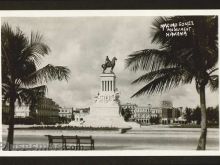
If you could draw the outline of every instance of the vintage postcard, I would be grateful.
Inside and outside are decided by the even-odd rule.
[[[131,11],[87,11],[1,11],[1,94],[1,155],[46,155],[111,155],[219,155],[219,97],[218,80],[219,28],[219,11],[152,11],[143,10]]]

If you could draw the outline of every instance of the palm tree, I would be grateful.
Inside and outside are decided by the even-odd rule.
[[[61,66],[54,66],[49,64],[43,67],[44,68],[39,68],[42,57],[49,54],[50,50],[49,48],[43,41],[42,35],[38,34],[31,33],[30,39],[18,28],[14,30],[6,23],[4,23],[1,28],[1,39],[2,61],[2,93],[4,102],[9,101],[9,127],[7,141],[6,145],[6,149],[11,150],[13,149],[14,127],[15,102],[18,102],[18,104],[25,103],[33,103],[38,96],[44,96],[47,87],[43,84],[51,80],[59,80],[68,79],[70,72],[68,68]]]
[[[135,72],[139,70],[147,72],[132,82],[134,84],[143,82],[146,83],[143,88],[136,92],[132,97],[144,94],[161,93],[177,86],[191,83],[195,80],[196,89],[200,96],[201,116],[201,135],[198,144],[197,149],[205,150],[207,130],[206,121],[206,108],[205,89],[208,85],[213,90],[218,89],[218,75],[214,74],[218,68],[216,66],[218,59],[217,34],[218,24],[216,16],[177,16],[173,17],[160,17],[155,19],[152,28],[152,42],[159,45],[159,49],[146,49],[132,53],[126,60],[126,67]],[[189,21],[194,22],[191,31],[189,31],[187,36],[177,37],[169,37],[165,35],[167,31],[161,28],[164,23],[171,24],[169,23],[187,22]]]

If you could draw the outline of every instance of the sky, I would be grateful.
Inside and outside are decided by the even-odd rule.
[[[123,17],[108,17],[103,17],[31,17],[10,17],[1,19],[2,24],[6,22],[14,28],[18,27],[29,37],[32,32],[38,32],[43,35],[45,43],[50,47],[51,51],[49,55],[42,59],[41,67],[50,64],[68,67],[71,71],[70,79],[67,81],[52,81],[47,84],[48,90],[47,97],[51,98],[61,106],[64,107],[89,107],[92,103],[94,98],[99,91],[99,87],[100,81],[99,76],[102,71],[101,66],[105,61],[107,55],[111,60],[114,56],[118,59],[115,66],[114,71],[117,77],[116,85],[120,93],[120,99],[121,103],[135,103],[140,106],[144,106],[150,104],[153,106],[159,106],[161,100],[168,100],[172,101],[174,107],[196,107],[199,103],[199,96],[195,88],[195,83],[178,87],[162,94],[145,95],[131,99],[130,97],[145,84],[131,85],[131,82],[140,76],[142,74],[132,72],[125,68],[125,60],[132,52],[144,49],[156,48],[158,46],[151,44],[151,27],[154,17],[133,17],[129,16]],[[206,93],[207,106],[214,106],[218,105],[218,92],[211,92],[207,88]]]

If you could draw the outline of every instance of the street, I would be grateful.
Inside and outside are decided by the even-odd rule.
[[[126,133],[122,134],[116,131],[97,131],[63,130],[16,130],[15,133],[14,144],[41,144],[48,145],[48,138],[44,135],[77,135],[92,136],[95,141],[95,150],[195,150],[197,145],[198,140],[200,133],[200,129],[196,128],[163,128],[157,127],[146,126],[139,128],[135,128],[130,130]],[[219,129],[212,129],[208,129],[207,142],[207,150],[219,150]],[[6,129],[3,129],[3,143],[6,141],[7,133]]]

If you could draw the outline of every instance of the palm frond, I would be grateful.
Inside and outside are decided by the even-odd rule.
[[[7,84],[2,82],[2,102],[4,103],[9,102],[10,96],[10,86]]]
[[[185,84],[182,78],[182,74],[178,72],[176,74],[170,73],[170,74],[168,73],[152,80],[152,81],[147,84],[142,88],[130,97],[137,97],[144,94],[160,93],[168,90],[172,88],[174,88],[180,85],[181,84]]]
[[[171,54],[167,51],[163,50],[151,49],[147,49],[145,50],[138,51],[128,56],[129,57],[125,60],[126,64],[126,68],[128,68],[132,71],[143,70],[149,71],[148,70],[152,71],[157,70],[164,67],[169,66],[175,66],[175,63],[173,59],[174,59],[172,54]]]
[[[21,103],[22,102],[26,104],[30,104],[34,101],[40,98],[44,97],[47,90],[47,87],[44,85],[40,86],[39,86],[31,88],[19,88],[18,93],[18,101],[19,99]]]
[[[190,73],[183,69],[179,67],[176,67],[172,68],[165,68],[155,71],[149,72],[141,76],[132,82],[132,84],[135,84],[143,82],[146,83],[153,81],[153,80],[158,78],[164,76],[172,74],[175,75],[179,74],[180,77],[182,74],[182,80],[184,83],[188,83],[192,81],[193,77],[194,76],[190,74]]]
[[[131,97],[138,96],[145,93],[150,94],[154,92],[161,92],[176,86],[180,84],[191,83],[193,79],[195,79],[197,88],[210,77],[209,83],[211,88],[215,91],[218,86],[217,78],[211,75],[213,69],[218,61],[218,35],[217,37],[218,32],[217,27],[218,21],[216,16],[176,16],[172,17],[159,17],[155,19],[152,25],[152,43],[160,44],[160,49],[156,50],[148,49],[135,52],[126,58],[126,67],[135,72],[139,70],[148,71],[144,75],[133,81],[133,84],[143,82],[147,84]],[[180,22],[185,23],[190,23],[192,26],[190,31],[183,37],[171,37],[166,33],[170,30],[162,27],[167,25],[178,26]]]
[[[164,32],[163,34],[163,30],[161,26],[162,24],[169,23],[169,19],[170,21],[171,17],[157,17],[159,18],[155,18],[154,23],[153,21],[152,26],[153,24],[151,34],[152,39],[151,42],[154,43],[164,45],[168,42],[167,38],[165,34]]]
[[[29,46],[26,47],[23,51],[21,58],[21,60],[29,60],[33,61],[38,65],[39,65],[42,57],[49,54],[50,50],[49,46],[43,42],[43,36],[38,33],[36,33],[36,34],[32,32],[31,34],[31,38],[29,42]]]
[[[219,84],[218,75],[213,75],[209,77],[208,87],[209,86],[211,90],[212,91],[217,91]]]
[[[70,70],[66,67],[62,66],[55,66],[48,64],[48,65],[42,68],[31,74],[23,81],[24,85],[35,84],[39,83],[43,84],[42,83],[54,80],[68,80],[70,74]]]

